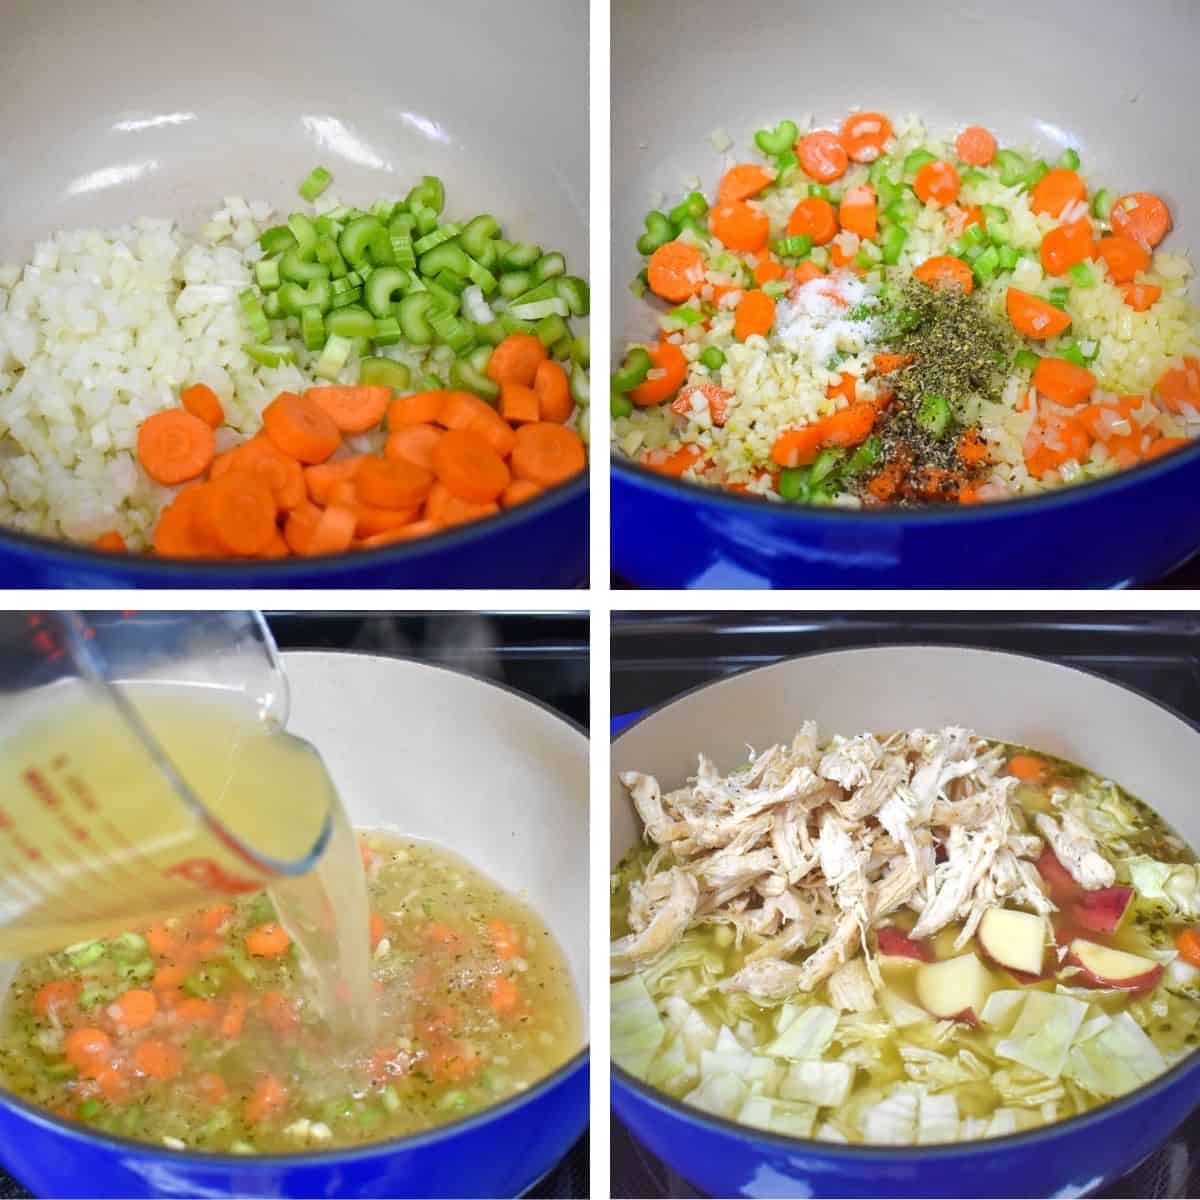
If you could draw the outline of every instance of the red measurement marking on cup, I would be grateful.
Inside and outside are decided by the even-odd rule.
[[[257,882],[240,878],[227,872],[214,860],[207,858],[192,858],[178,863],[166,869],[163,874],[169,877],[176,876],[211,890],[224,892],[230,894],[243,894],[260,890],[261,885]]]

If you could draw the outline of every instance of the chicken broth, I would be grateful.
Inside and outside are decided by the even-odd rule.
[[[9,991],[0,1036],[0,1072],[5,1086],[23,1098],[99,1129],[180,1149],[243,1152],[285,1152],[374,1141],[425,1130],[509,1098],[560,1066],[583,1044],[580,1012],[564,955],[535,913],[462,860],[440,847],[381,833],[358,834],[369,902],[370,974],[377,1010],[374,1028],[347,1037],[323,1013],[317,979],[281,924],[266,893],[25,962]]]
[[[646,826],[646,840],[623,861],[612,879],[613,1058],[623,1068],[687,1103],[741,1123],[799,1137],[877,1144],[918,1144],[997,1136],[1068,1118],[1142,1085],[1191,1051],[1200,1041],[1200,875],[1191,849],[1144,803],[1083,767],[956,729],[820,741],[809,723],[789,747],[774,747],[725,777],[706,759],[686,786],[664,795],[654,778],[631,772],[622,777]]]

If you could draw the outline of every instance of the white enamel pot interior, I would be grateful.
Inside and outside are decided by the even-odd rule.
[[[647,338],[653,315],[624,285],[642,266],[634,246],[655,195],[679,199],[686,179],[699,177],[709,196],[725,164],[709,136],[722,129],[736,142],[736,156],[750,155],[754,130],[811,113],[817,126],[839,124],[852,106],[922,116],[934,132],[979,122],[993,131],[1002,144],[1035,146],[1051,158],[1068,146],[1078,147],[1086,174],[1117,192],[1145,189],[1164,197],[1178,223],[1167,246],[1200,246],[1200,142],[1192,134],[1192,118],[1200,100],[1200,75],[1194,69],[1195,46],[1200,45],[1200,6],[1185,0],[1149,0],[1138,7],[1139,24],[1154,35],[1131,38],[1127,8],[1081,0],[1005,0],[959,0],[948,6],[916,0],[815,5],[786,0],[655,0],[612,0],[612,186],[613,332],[615,341]]]
[[[815,654],[740,674],[682,696],[624,731],[613,743],[611,855],[614,864],[632,847],[642,828],[628,796],[616,779],[621,771],[636,770],[656,775],[665,789],[677,787],[696,771],[696,754],[702,751],[726,771],[744,761],[747,744],[761,750],[776,742],[789,741],[804,719],[817,720],[823,736],[958,724],[985,736],[1029,746],[1068,759],[1114,780],[1149,804],[1194,846],[1200,846],[1200,810],[1194,801],[1200,772],[1200,731],[1137,692],[1086,672],[1031,657],[970,648],[922,646],[887,646]]]
[[[509,0],[499,9],[480,0],[353,0],[337,5],[276,0],[153,0],[106,0],[101,6],[81,0],[5,0],[0,45],[0,119],[6,132],[0,150],[0,262],[26,255],[35,240],[55,229],[119,224],[139,215],[174,218],[196,231],[227,195],[266,200],[285,212],[302,204],[296,189],[315,164],[327,165],[343,202],[365,204],[386,193],[403,194],[425,174],[438,174],[446,182],[448,209],[462,216],[491,211],[513,237],[562,250],[580,274],[587,263],[587,5],[580,0]]]
[[[531,906],[554,936],[567,957],[586,1019],[588,964],[588,739],[563,719],[518,694],[459,673],[421,663],[362,654],[326,652],[287,652],[282,655],[290,692],[289,731],[308,740],[320,751],[354,826],[387,830],[433,842],[454,852]]]

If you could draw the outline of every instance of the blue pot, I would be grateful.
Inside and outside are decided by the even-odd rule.
[[[1110,588],[1153,581],[1200,551],[1200,451],[1198,447],[1106,479],[1040,497],[940,510],[889,510],[867,513],[776,504],[668,479],[639,467],[614,462],[612,473],[612,560],[615,573],[637,586],[653,588]]]
[[[1029,656],[955,646],[880,645],[804,655],[705,684],[624,723],[611,740],[611,863],[616,864],[639,839],[643,825],[618,778],[626,769],[651,773],[670,789],[694,772],[697,750],[722,767],[744,761],[746,744],[761,748],[790,740],[802,719],[815,719],[824,734],[935,727],[954,722],[1001,740],[1034,747],[1087,766],[1144,798],[1192,845],[1200,844],[1200,817],[1193,784],[1200,767],[1200,728],[1144,695],[1099,676]],[[1147,1086],[1074,1118],[1016,1135],[970,1142],[914,1147],[869,1147],[784,1137],[731,1122],[695,1109],[613,1067],[612,1107],[636,1137],[680,1175],[711,1196],[790,1196],[1072,1196],[1096,1191],[1154,1151],[1200,1102],[1200,1052],[1194,1052]],[[1086,722],[1063,717],[1086,712]]]
[[[685,1106],[638,1082],[619,1068],[613,1067],[612,1102],[614,1110],[646,1146],[706,1194],[717,1196],[932,1197],[1078,1196],[1090,1193],[1124,1173],[1157,1148],[1200,1099],[1200,1060],[1193,1056],[1141,1091],[1062,1123],[1026,1133],[974,1143],[890,1149],[803,1142],[745,1128]]]
[[[6,587],[88,588],[333,587],[444,588],[577,587],[587,579],[588,559],[587,483],[583,476],[530,503],[477,524],[465,526],[420,541],[325,558],[225,564],[116,555],[0,530],[0,584]]]
[[[477,1115],[424,1134],[353,1149],[285,1156],[241,1156],[186,1154],[114,1137],[103,1136],[4,1094],[0,1094],[0,1145],[5,1166],[36,1195],[59,1197],[244,1196],[313,1197],[491,1197],[520,1195],[556,1164],[585,1129],[588,1106],[588,1064],[582,1052],[557,1072],[520,1096]]]

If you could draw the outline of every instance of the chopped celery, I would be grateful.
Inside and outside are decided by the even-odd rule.
[[[333,335],[328,340],[314,368],[314,373],[324,379],[335,380],[348,361],[353,345],[352,341],[345,336]]]
[[[317,166],[313,169],[300,186],[299,191],[302,197],[307,201],[311,203],[326,191],[332,182],[333,176],[328,170],[321,166]]]

